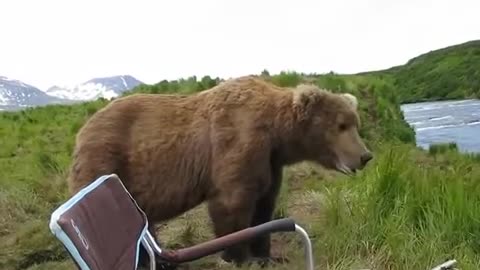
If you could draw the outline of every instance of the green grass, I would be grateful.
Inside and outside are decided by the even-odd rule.
[[[480,214],[478,155],[467,156],[454,151],[438,151],[432,155],[415,147],[413,130],[404,122],[393,80],[387,76],[372,75],[304,74],[288,71],[271,77],[266,70],[261,75],[279,85],[293,86],[306,81],[340,92],[351,92],[359,97],[363,125],[361,132],[369,146],[374,150],[375,158],[371,165],[352,179],[305,163],[285,169],[285,179],[275,216],[292,216],[308,229],[314,243],[316,263],[324,269],[348,269],[366,267],[377,269],[425,269],[451,257],[459,259],[462,269],[479,269],[479,253],[478,218]],[[104,100],[69,106],[50,106],[22,111],[0,113],[0,269],[72,269],[71,261],[59,243],[48,230],[51,211],[67,199],[65,181],[75,135],[86,119],[108,102]],[[158,228],[161,238],[168,247],[183,246],[213,238],[203,205]],[[162,81],[154,85],[141,85],[131,92],[190,94],[216,85],[221,79],[191,77],[174,81]],[[275,235],[274,249],[276,253],[287,254],[294,263],[277,269],[303,269],[303,255],[292,235]],[[213,256],[192,263],[200,269],[212,269],[216,262]],[[223,265],[222,269],[234,268]]]
[[[362,174],[333,188],[326,192],[328,200],[327,206],[328,216],[324,223],[316,225],[321,236],[315,244],[319,257],[323,253],[328,264],[332,264],[355,257],[374,262],[370,264],[364,263],[363,267],[371,267],[375,269],[425,269],[450,258],[457,258],[461,263],[461,269],[479,269],[480,265],[480,198],[478,194],[480,190],[480,167],[461,154],[453,152],[446,154],[441,164],[427,163],[425,154],[406,146],[388,146],[382,150],[374,166]]]

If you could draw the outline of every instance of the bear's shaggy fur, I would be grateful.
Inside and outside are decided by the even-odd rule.
[[[349,173],[361,168],[372,158],[358,134],[359,118],[356,111],[357,101],[354,96],[337,94],[309,85],[301,85],[295,88],[281,88],[254,76],[247,76],[225,81],[213,88],[190,96],[147,94],[137,94],[116,99],[91,117],[77,135],[71,170],[68,181],[70,192],[74,193],[101,175],[116,173],[147,215],[151,224],[172,218],[206,201],[216,236],[220,236],[271,220],[281,182],[283,166],[306,160],[314,161],[328,168]],[[245,245],[240,245],[225,251],[222,256],[225,260],[240,263],[245,261],[248,255],[264,258],[270,257],[270,238],[266,236]]]

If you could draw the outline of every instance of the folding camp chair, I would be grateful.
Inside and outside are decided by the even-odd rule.
[[[143,245],[149,256],[150,269],[157,269],[157,258],[167,263],[178,264],[195,260],[215,253],[235,244],[255,238],[264,234],[276,232],[298,232],[302,237],[305,248],[306,266],[308,270],[313,270],[312,246],[307,233],[290,218],[276,220],[243,230],[190,247],[177,250],[167,250],[160,248],[148,229],[148,221],[145,214],[132,197],[116,174],[101,176],[73,196],[52,213],[50,223],[50,230],[62,243],[78,267],[83,270],[92,269],[111,270],[138,269],[140,245]]]

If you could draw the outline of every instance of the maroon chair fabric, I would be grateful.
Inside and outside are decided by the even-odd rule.
[[[63,244],[77,264],[81,269],[102,270],[112,269],[123,270],[132,270],[137,268],[139,251],[142,239],[147,231],[147,220],[145,215],[128,192],[117,175],[111,174],[100,177],[73,196],[52,213],[50,224],[51,231]]]

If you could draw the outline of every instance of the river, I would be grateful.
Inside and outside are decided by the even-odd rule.
[[[417,145],[427,150],[431,143],[440,143],[455,142],[461,152],[473,152],[480,153],[480,100],[461,100],[459,101],[450,101],[428,102],[405,104],[400,106],[405,116],[406,121],[415,129]]]

